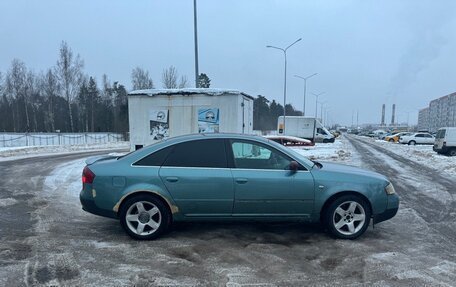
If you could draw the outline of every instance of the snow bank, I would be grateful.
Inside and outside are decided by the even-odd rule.
[[[106,150],[119,149],[123,149],[128,150],[130,146],[129,142],[109,142],[111,143],[95,144],[86,145],[88,144],[78,145],[67,145],[45,146],[14,147],[6,147],[0,148],[0,161],[6,161],[37,156],[45,156],[59,154],[71,153],[85,151]]]

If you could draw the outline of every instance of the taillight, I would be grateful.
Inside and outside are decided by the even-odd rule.
[[[95,176],[95,174],[87,167],[89,166],[85,166],[83,170],[82,177],[82,183],[85,184],[87,183],[92,184],[94,180]]]

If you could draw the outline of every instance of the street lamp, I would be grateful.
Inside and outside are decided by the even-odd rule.
[[[312,93],[316,98],[315,109],[315,113],[314,126],[313,139],[315,143],[316,122],[317,120],[317,109],[318,101],[318,97],[324,94],[326,92],[322,92],[317,94],[313,93]]]
[[[295,75],[293,76],[304,80],[304,94],[303,111],[303,116],[305,116],[305,112],[306,96],[306,83],[307,79],[308,79],[318,74],[319,73],[315,73],[306,77],[304,77],[297,75]]]
[[[284,54],[284,102],[283,109],[284,107],[283,115],[284,119],[283,120],[283,131],[285,134],[285,129],[286,109],[286,90],[287,70],[287,58],[286,53],[289,48],[298,42],[302,40],[302,38],[299,38],[294,42],[285,48],[285,49],[278,47],[268,45],[265,47],[269,48],[273,48],[279,50],[281,50]]]
[[[316,97],[315,112],[315,118],[317,118],[317,109],[318,101],[318,97],[326,93],[324,92],[322,92],[317,94],[313,93],[312,94]]]
[[[323,101],[319,102],[320,104],[320,119],[323,125],[323,106],[327,104],[327,101]]]

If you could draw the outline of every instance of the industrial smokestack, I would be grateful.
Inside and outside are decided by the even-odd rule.
[[[381,122],[381,126],[385,126],[385,104],[383,104],[382,107],[382,115]]]
[[[394,125],[395,121],[395,104],[393,104],[392,107],[392,116],[391,125]]]

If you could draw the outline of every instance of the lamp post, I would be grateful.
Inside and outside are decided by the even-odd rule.
[[[295,75],[293,76],[304,80],[304,94],[303,111],[303,116],[305,116],[305,112],[306,98],[306,85],[307,79],[308,79],[318,74],[319,73],[315,73],[306,77],[304,77],[297,75]]]
[[[316,97],[315,110],[315,118],[317,118],[317,112],[318,100],[319,96],[323,95],[324,94],[326,93],[324,92],[322,92],[317,94],[313,93],[312,94]]]
[[[315,144],[315,137],[316,127],[317,113],[318,97],[324,94],[326,92],[322,92],[318,94],[312,93],[316,98],[315,108],[315,112],[314,127],[313,138]]]
[[[284,49],[282,48],[268,45],[265,47],[280,50],[283,52],[284,56],[284,102],[283,109],[284,107],[283,116],[283,133],[285,133],[286,107],[286,90],[287,70],[287,58],[286,53],[289,48],[298,42],[302,40],[302,38],[300,38],[285,48]]]
[[[323,124],[323,106],[327,104],[327,101],[318,102],[320,103],[320,119]]]
[[[197,2],[198,1],[194,0],[194,42],[195,62],[195,87],[198,88],[199,88],[198,78],[199,78],[198,58],[198,47],[197,28]]]

